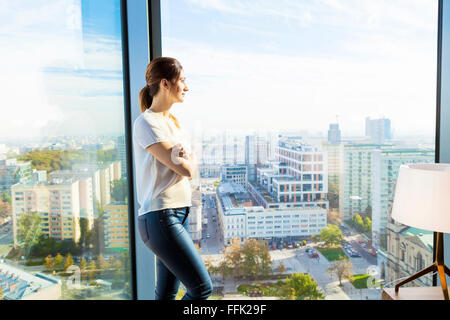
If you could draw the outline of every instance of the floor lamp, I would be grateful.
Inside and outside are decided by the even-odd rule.
[[[401,165],[396,186],[392,214],[392,218],[396,221],[405,225],[425,230],[437,232],[437,239],[435,248],[435,261],[429,266],[395,285],[395,292],[398,293],[399,287],[420,277],[431,272],[438,272],[445,301],[449,299],[449,295],[445,275],[450,276],[450,271],[444,262],[444,248],[443,233],[450,233],[450,164],[410,164],[408,165]]]

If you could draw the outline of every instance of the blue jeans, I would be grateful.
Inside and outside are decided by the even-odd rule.
[[[156,267],[157,275],[157,282],[155,292],[155,296],[156,300],[175,300],[181,280],[187,291],[181,300],[205,300],[211,295],[213,288],[209,274],[202,259],[193,242],[188,232],[189,226],[186,219],[189,213],[190,207],[184,207],[182,208],[164,209],[147,213],[138,217],[138,224],[139,232],[143,241],[154,253],[157,257],[157,263]]]

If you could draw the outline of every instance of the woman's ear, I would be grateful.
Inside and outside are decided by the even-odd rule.
[[[161,79],[160,84],[160,88],[163,88],[169,90],[169,83],[167,79]]]

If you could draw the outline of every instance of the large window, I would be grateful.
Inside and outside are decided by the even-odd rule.
[[[162,2],[162,55],[178,58],[184,67],[189,90],[184,103],[174,105],[173,112],[191,136],[198,160],[201,179],[191,221],[191,235],[197,243],[213,277],[217,296],[227,294],[228,282],[250,279],[263,280],[290,277],[311,277],[317,284],[316,298],[357,299],[381,299],[380,290],[370,289],[373,279],[391,287],[394,281],[413,273],[422,266],[431,264],[433,257],[433,233],[397,224],[390,216],[397,175],[401,163],[435,162],[435,124],[438,0],[410,1],[406,0],[386,1],[360,0],[340,1],[214,1],[174,0]],[[292,228],[274,220],[274,232],[249,226],[253,217],[275,214],[296,213],[302,218],[300,227]],[[241,285],[238,290],[247,296],[263,289],[255,285]],[[222,172],[244,166],[247,170],[237,176],[226,177]],[[432,277],[428,276],[417,280],[409,285],[432,285]],[[286,183],[300,186],[284,193],[275,186]],[[283,297],[283,289],[274,285],[270,295]],[[243,228],[232,219],[238,213],[244,216]],[[249,262],[249,250],[255,250],[260,259]],[[338,278],[338,269],[344,269],[349,277]],[[342,235],[343,241],[336,242],[330,234]],[[311,181],[323,180],[323,185],[311,187]],[[261,240],[259,247],[253,241]]]
[[[66,0],[58,1],[40,0],[36,1],[5,1],[0,11],[0,17],[4,23],[0,29],[0,44],[2,53],[0,77],[1,95],[0,140],[0,299],[131,299],[128,217],[128,192],[124,121],[120,0]]]

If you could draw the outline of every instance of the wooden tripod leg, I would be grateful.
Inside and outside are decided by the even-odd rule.
[[[395,285],[395,292],[398,293],[399,289],[399,287],[420,277],[426,274],[437,270],[437,268],[435,264],[433,264],[425,268],[413,275]]]
[[[444,266],[444,270],[446,274],[450,277],[450,270],[445,264]]]
[[[444,267],[443,265],[438,265],[437,267],[440,279],[441,285],[443,291],[444,297],[445,300],[449,300],[449,295],[446,281]]]

